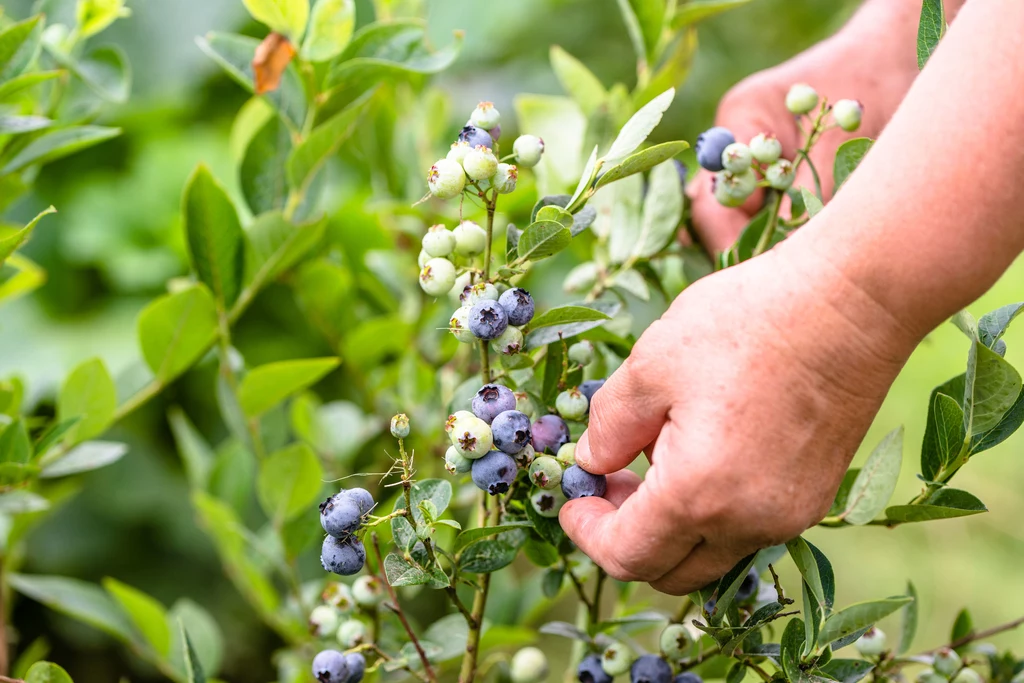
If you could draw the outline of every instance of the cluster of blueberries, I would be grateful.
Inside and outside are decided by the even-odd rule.
[[[349,576],[358,573],[364,566],[366,555],[362,542],[357,538],[356,533],[363,525],[366,517],[376,505],[372,495],[366,490],[359,487],[340,491],[320,505],[320,519],[322,527],[327,534],[322,546],[321,561],[324,569],[339,575]]]
[[[594,653],[587,655],[578,666],[577,676],[580,683],[611,683],[616,676],[629,673],[631,683],[703,683],[701,677],[692,672],[685,671],[675,675],[671,662],[677,662],[689,656],[691,648],[700,632],[678,623],[668,624],[659,637],[660,655],[646,654],[636,657],[629,647],[617,642],[608,645],[600,654]],[[743,581],[734,598],[736,604],[750,603],[756,598],[760,585],[760,577],[754,569],[750,571]],[[714,611],[715,604],[712,600],[704,607],[709,614]]]
[[[712,192],[719,203],[728,207],[739,207],[760,187],[768,187],[780,191],[787,191],[795,180],[795,167],[792,161],[781,158],[782,146],[774,135],[762,133],[757,135],[746,144],[736,141],[734,134],[728,128],[716,126],[698,136],[695,145],[697,161],[706,170],[715,172],[712,184]],[[845,99],[838,101],[828,109],[836,125],[846,131],[854,131],[860,126],[864,108],[857,100]],[[786,95],[786,108],[796,116],[808,115],[818,104],[820,95],[808,84],[795,84]]]
[[[522,351],[524,339],[522,328],[533,319],[535,312],[534,300],[527,290],[520,288],[510,288],[499,294],[498,288],[490,283],[483,282],[465,287],[459,298],[461,305],[450,318],[449,330],[460,342],[469,343],[479,340],[488,341],[495,352],[509,357]]]
[[[309,621],[311,633],[319,638],[335,637],[343,648],[355,648],[367,641],[369,631],[366,622],[352,615],[357,609],[366,614],[372,614],[384,600],[385,592],[380,580],[373,576],[362,576],[353,583],[351,588],[346,584],[330,582],[322,595],[324,603],[313,609]],[[344,653],[331,649],[320,652],[313,661],[313,676],[322,683],[360,683],[364,675],[366,663],[363,655],[358,652]]]
[[[916,677],[916,683],[983,683],[983,678],[978,672],[966,665],[959,654],[951,648],[944,647],[936,651],[932,659],[932,667],[922,670]],[[886,648],[886,636],[882,630],[872,626],[856,641],[855,646],[859,653],[866,658],[876,660],[884,655]]]
[[[539,488],[531,496],[531,505],[543,517],[556,517],[564,501],[591,496],[603,496],[606,490],[606,477],[585,472],[575,461],[575,448],[566,419],[577,420],[586,417],[591,399],[605,380],[591,380],[561,393],[556,401],[559,414],[544,414],[531,423],[532,401],[526,392],[515,392],[501,384],[487,384],[478,391],[471,402],[471,411],[458,411],[449,417],[444,427],[452,443],[445,455],[446,469],[453,474],[471,473],[472,482],[492,496],[507,493],[521,468],[528,472],[528,478]]]

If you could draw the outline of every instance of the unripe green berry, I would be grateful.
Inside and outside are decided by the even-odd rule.
[[[736,142],[726,146],[722,153],[722,162],[724,170],[734,173],[741,173],[750,170],[753,159],[751,149],[743,143]]]
[[[936,672],[947,677],[954,675],[962,667],[962,661],[959,655],[955,650],[948,648],[943,648],[934,656],[933,666]]]
[[[456,162],[461,166],[466,156],[472,148],[468,142],[460,140],[452,144],[450,150],[446,156],[446,159]]]
[[[543,652],[535,647],[525,647],[516,652],[510,663],[510,675],[511,683],[540,683],[548,678],[549,671],[548,662]]]
[[[855,646],[859,653],[866,657],[878,656],[884,651],[886,642],[886,636],[882,630],[875,627],[872,627],[866,632],[855,642]]]
[[[449,159],[440,159],[432,166],[428,175],[428,186],[432,194],[441,199],[448,199],[458,196],[464,189],[466,182],[466,175],[462,166],[458,163]]]
[[[397,439],[403,439],[409,436],[410,430],[410,422],[408,416],[403,413],[392,416],[390,427],[392,436]]]
[[[493,184],[499,194],[509,194],[515,191],[517,185],[518,175],[518,168],[514,165],[503,163],[499,163],[493,180]]]
[[[447,257],[455,250],[456,242],[454,234],[442,225],[433,225],[427,231],[422,240],[423,251],[431,257]]]
[[[518,467],[524,469],[528,469],[536,457],[536,453],[532,444],[528,444],[521,450],[512,456],[516,462]]]
[[[915,679],[917,683],[949,683],[949,679],[947,677],[940,674],[931,669],[925,669],[917,674]]]
[[[562,477],[562,467],[554,457],[543,455],[535,457],[530,467],[529,472],[530,480],[537,486],[542,489],[549,490],[557,488],[560,484]]]
[[[469,417],[476,417],[471,411],[465,410],[460,410],[448,416],[444,428],[450,439],[452,434],[460,425],[465,426],[464,420]]]
[[[367,641],[368,634],[366,625],[361,621],[357,619],[348,619],[341,624],[337,631],[337,639],[340,645],[345,648],[353,648]]]
[[[589,400],[581,393],[576,386],[566,391],[561,392],[556,398],[556,409],[561,416],[568,420],[580,420],[585,416],[589,407]]]
[[[454,312],[449,322],[449,331],[455,336],[457,340],[463,343],[472,343],[476,341],[476,338],[469,329],[469,314],[472,306],[464,305]]]
[[[731,207],[737,207],[742,205],[756,189],[757,179],[753,172],[749,170],[741,174],[735,174],[725,171],[721,171],[715,174],[712,183],[712,190],[717,201],[724,206]]]
[[[321,638],[327,637],[331,634],[335,633],[340,623],[341,615],[340,611],[335,607],[328,605],[319,605],[312,610],[309,619],[310,632],[314,635]]]
[[[343,614],[348,614],[354,609],[355,605],[353,596],[348,585],[338,582],[329,582],[322,594],[322,598],[325,603],[337,609]]]
[[[489,425],[481,419],[470,413],[468,417],[461,417],[457,419],[450,434],[452,444],[462,456],[472,459],[481,458],[491,450],[493,445],[493,436]]]
[[[688,629],[683,624],[670,624],[661,632],[659,643],[661,651],[666,658],[671,661],[677,661],[688,656],[691,647],[694,641]]]
[[[464,289],[460,296],[460,300],[463,305],[471,307],[477,303],[484,300],[497,301],[499,297],[499,293],[496,286],[487,282],[480,282]]]
[[[357,605],[365,609],[373,609],[382,603],[386,597],[386,591],[380,579],[374,576],[365,575],[356,579],[352,586],[352,592]]]
[[[844,99],[836,102],[832,108],[832,115],[837,124],[844,130],[850,132],[857,130],[860,126],[863,114],[863,106],[859,101],[850,99]]]
[[[555,457],[556,460],[562,467],[567,468],[577,464],[575,455],[577,446],[573,441],[562,445],[559,449]]]
[[[630,670],[634,657],[634,653],[622,643],[614,642],[603,650],[601,658],[601,667],[608,675],[613,677],[625,674]]]
[[[973,669],[969,668],[963,668],[951,679],[951,683],[984,683],[983,679],[979,673]]]
[[[551,490],[538,490],[531,494],[530,502],[534,510],[541,516],[547,518],[556,518],[566,501],[564,496],[559,489],[553,489]]]
[[[819,99],[818,93],[810,85],[803,83],[799,83],[793,85],[788,92],[785,100],[786,108],[792,113],[796,115],[801,115],[806,114],[813,110],[817,104]]]
[[[473,180],[483,180],[492,178],[497,173],[498,163],[497,158],[490,149],[482,146],[477,146],[467,154],[463,162],[463,166],[466,176]]]
[[[490,344],[492,349],[497,353],[507,356],[513,356],[519,353],[522,349],[524,341],[524,337],[522,331],[518,328],[509,325],[498,337],[492,340]]]
[[[532,418],[534,417],[534,406],[532,400],[527,392],[523,391],[518,391],[513,393],[516,399],[516,410],[523,413]]]
[[[434,258],[427,262],[421,271],[419,280],[421,288],[428,296],[438,297],[448,293],[455,284],[456,272],[454,265],[446,259],[440,258]]]
[[[771,187],[777,190],[784,191],[791,187],[795,179],[795,169],[792,163],[785,159],[780,159],[769,166],[765,172],[765,179]]]
[[[537,165],[541,160],[544,150],[544,143],[541,138],[531,135],[522,135],[516,139],[513,145],[513,152],[516,158],[518,165],[526,168],[530,168]]]
[[[588,341],[581,341],[573,344],[568,350],[568,357],[570,361],[581,366],[589,365],[594,360],[594,347],[592,343]]]
[[[480,102],[470,116],[469,123],[472,125],[485,130],[490,130],[500,124],[500,113],[494,106],[492,102]]]
[[[459,225],[454,228],[453,233],[456,238],[456,251],[459,255],[466,256],[474,256],[480,254],[485,250],[487,238],[486,233],[483,228],[476,223],[471,221],[462,221]]]
[[[454,446],[450,446],[445,455],[445,469],[452,474],[464,474],[470,472],[472,465],[472,460],[460,454]]]
[[[568,293],[580,293],[589,291],[593,287],[597,280],[600,270],[599,266],[596,262],[590,261],[581,264],[573,268],[566,276],[563,285],[564,291]]]
[[[774,162],[781,157],[782,149],[781,144],[775,136],[770,134],[760,133],[751,140],[749,146],[753,158],[759,162],[769,164]]]

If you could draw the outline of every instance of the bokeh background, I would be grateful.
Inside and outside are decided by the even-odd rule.
[[[130,3],[134,14],[102,36],[127,50],[135,74],[131,103],[110,112],[103,123],[124,127],[123,137],[46,168],[32,196],[10,209],[8,219],[24,219],[51,203],[60,210],[36,234],[26,253],[47,268],[50,281],[33,295],[4,308],[0,317],[0,375],[21,374],[44,412],[63,376],[81,360],[99,355],[115,373],[137,357],[132,330],[138,309],[172,278],[188,272],[178,214],[183,181],[198,161],[207,161],[221,178],[232,178],[228,145],[231,117],[246,98],[195,46],[194,37],[212,29],[259,33],[237,0],[140,0]],[[95,579],[114,575],[170,604],[185,596],[211,609],[226,635],[224,678],[235,682],[271,679],[265,653],[276,644],[225,580],[210,544],[195,525],[179,460],[165,424],[166,407],[183,403],[202,428],[203,405],[214,411],[209,378],[194,373],[121,426],[111,436],[131,444],[130,455],[112,467],[87,475],[79,492],[32,535],[25,571]],[[1024,615],[1024,464],[1019,461],[1024,438],[1019,435],[970,463],[957,480],[989,505],[989,514],[897,529],[812,530],[809,535],[836,565],[839,603],[901,593],[912,578],[922,599],[918,646],[941,644],[959,608],[969,604],[979,627]],[[466,29],[466,47],[456,65],[435,82],[451,95],[454,112],[468,111],[477,100],[488,99],[510,114],[516,92],[559,93],[547,61],[550,45],[559,44],[586,63],[605,83],[632,82],[634,60],[615,0],[515,0],[511,2],[430,1],[430,31],[444,45],[453,29]],[[753,71],[776,64],[835,31],[859,5],[853,0],[758,0],[700,26],[700,48],[689,79],[655,137],[691,140],[712,121],[716,102],[729,86]],[[950,325],[928,337],[900,376],[866,440],[861,459],[888,430],[906,425],[905,464],[897,498],[912,497],[920,486],[914,475],[930,389],[964,369],[968,342]],[[13,618],[24,644],[45,633],[53,649],[51,657],[84,680],[111,681],[130,671],[132,680],[161,680],[101,633],[48,611],[32,601],[19,600]],[[324,350],[285,296],[271,291],[244,320],[238,336],[251,362],[318,354]],[[972,310],[977,314],[1024,297],[1024,265],[1016,264]],[[1009,361],[1024,365],[1024,329],[1018,327],[1007,335]],[[553,286],[572,262],[572,254],[554,260],[542,278]],[[53,21],[74,11],[71,0],[40,3]],[[25,17],[39,2],[4,0],[5,13]],[[352,200],[332,220],[343,228],[359,202]],[[1024,632],[1005,634],[995,641],[1003,645],[1024,645]],[[373,16],[368,2],[359,2],[359,24]],[[649,309],[637,317],[640,326],[657,312]],[[758,453],[750,453],[750,470],[758,468]],[[659,596],[643,594],[655,606]]]

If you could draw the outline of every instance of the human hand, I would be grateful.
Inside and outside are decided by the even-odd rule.
[[[643,334],[625,363],[593,398],[589,425],[576,450],[577,463],[590,472],[609,475],[607,497],[572,500],[560,512],[561,525],[579,548],[616,579],[646,581],[662,592],[684,595],[718,578],[749,552],[793,538],[825,516],[847,467],[894,378],[918,339],[825,262],[785,243],[765,255],[700,280],[681,294],[666,314]],[[644,479],[625,469],[643,450],[652,463]]]

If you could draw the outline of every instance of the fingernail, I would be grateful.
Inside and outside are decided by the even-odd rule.
[[[586,430],[581,436],[577,444],[575,451],[575,459],[577,464],[583,469],[587,469],[591,462],[591,453],[589,447],[589,435]]]

